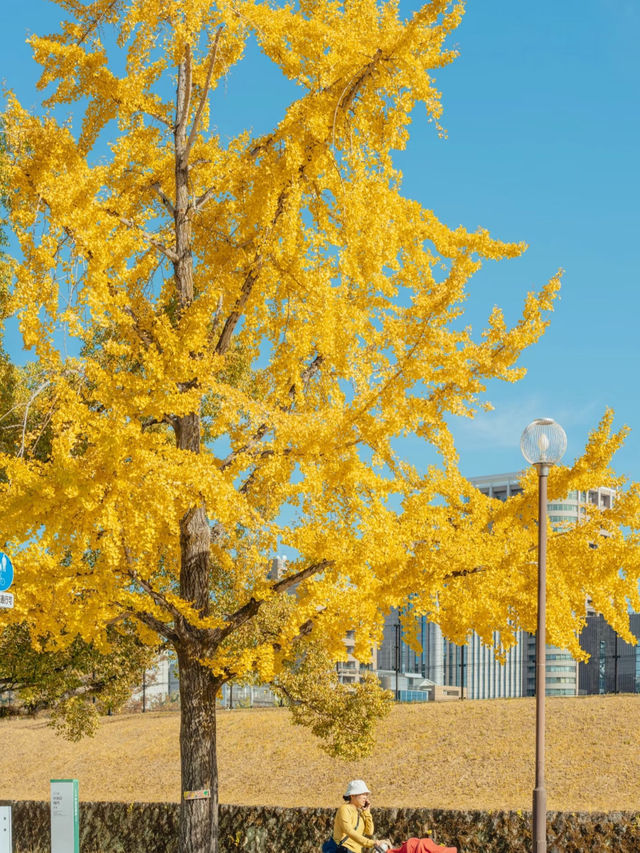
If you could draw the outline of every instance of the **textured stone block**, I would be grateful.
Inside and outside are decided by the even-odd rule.
[[[398,846],[409,837],[424,837],[429,829],[436,843],[456,846],[463,853],[531,853],[531,816],[529,812],[494,812],[380,808],[374,810],[377,837],[389,837]],[[255,807],[221,805],[220,810],[220,853],[320,853],[321,844],[331,833],[334,809]],[[178,803],[117,803],[80,803],[80,853],[177,853]],[[640,813],[577,813],[549,812],[548,817],[548,852],[554,853],[640,853]],[[15,853],[50,853],[50,807],[48,802],[13,802],[13,829]]]

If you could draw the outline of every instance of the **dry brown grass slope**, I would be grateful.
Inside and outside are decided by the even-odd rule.
[[[520,699],[398,706],[378,730],[377,747],[371,758],[347,764],[327,757],[306,730],[292,726],[286,709],[222,711],[219,715],[220,787],[222,803],[329,806],[338,804],[346,779],[363,776],[371,787],[374,805],[478,809],[529,809],[534,781],[534,700]],[[167,711],[105,718],[96,736],[74,745],[61,739],[42,720],[0,721],[0,799],[48,799],[50,778],[79,778],[81,800],[170,801],[179,799],[178,715]],[[548,804],[550,810],[640,810],[640,695],[547,700],[547,774]]]

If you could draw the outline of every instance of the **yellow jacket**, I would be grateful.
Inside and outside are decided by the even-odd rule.
[[[357,808],[350,803],[344,803],[337,811],[334,823],[333,837],[337,844],[341,844],[354,853],[361,853],[363,847],[373,848],[373,839],[365,836],[373,836],[374,823],[369,809],[364,809],[359,812]]]

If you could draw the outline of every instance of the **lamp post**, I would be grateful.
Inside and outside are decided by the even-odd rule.
[[[401,657],[400,636],[401,630],[400,617],[398,612],[397,617],[398,622],[394,625],[395,639],[395,686],[395,698],[396,704],[399,700],[399,673],[401,666]]]
[[[545,698],[546,676],[546,558],[547,536],[547,480],[550,467],[561,459],[567,447],[566,435],[562,427],[552,419],[542,418],[531,422],[522,433],[520,445],[524,458],[537,469],[539,486],[538,493],[538,600],[536,646],[536,769],[535,788],[533,792],[533,853],[543,853],[547,850],[546,841],[546,793],[544,769],[545,745]]]

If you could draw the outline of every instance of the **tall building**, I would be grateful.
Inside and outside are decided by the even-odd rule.
[[[545,672],[546,696],[574,696],[578,694],[578,662],[573,658],[568,650],[549,645],[546,645],[546,668]],[[535,696],[536,690],[536,636],[525,631],[526,645],[524,656],[524,671],[523,696]]]
[[[550,522],[554,525],[560,525],[567,522],[576,523],[582,520],[587,516],[590,505],[605,509],[611,508],[615,499],[615,490],[606,487],[602,487],[594,490],[584,491],[571,491],[565,499],[548,502],[548,511]],[[519,482],[523,472],[512,472],[501,474],[493,474],[470,478],[469,481],[478,488],[481,493],[503,501],[510,497],[521,493],[522,489]]]
[[[442,685],[442,680],[439,671],[442,637],[437,626],[427,621],[425,617],[416,618],[415,628],[422,651],[416,652],[406,643],[400,620],[400,613],[394,608],[385,620],[382,644],[374,652],[374,665],[382,686],[393,692],[399,701],[427,701],[429,689],[435,684]]]
[[[346,660],[336,662],[336,668],[339,681],[343,684],[353,684],[359,682],[363,674],[372,670],[373,666],[372,660],[366,663],[360,662],[355,656],[355,631],[351,630],[347,632],[344,640],[347,656]]]
[[[523,670],[525,662],[526,646],[524,640],[528,635],[522,631],[518,633],[516,644],[506,654],[504,663],[497,662],[492,648],[483,644],[477,634],[472,634],[464,648],[467,658],[466,667],[462,667],[465,689],[465,695],[472,699],[499,698],[516,698],[524,695]],[[499,637],[497,632],[494,636],[494,642],[499,642]]]
[[[605,621],[601,614],[587,615],[587,623],[580,636],[581,647],[590,655],[589,662],[579,662],[579,693],[584,694],[627,693],[640,693],[640,642],[634,646],[621,639],[614,630]],[[640,641],[640,614],[634,613],[630,615],[630,628],[635,637]]]
[[[589,507],[593,506],[603,509],[611,508],[615,499],[615,490],[603,487],[594,490],[584,491],[571,491],[567,497],[560,501],[552,501],[548,503],[548,511],[551,524],[558,525],[568,522],[579,522],[585,519],[589,511]]]
[[[605,509],[611,508],[615,499],[615,490],[604,487],[586,491],[571,491],[565,498],[548,502],[547,510],[551,524],[560,529],[565,524],[578,524],[588,516],[590,506]],[[577,695],[579,688],[579,674],[578,663],[573,659],[568,651],[547,645],[546,650],[546,695],[551,696]],[[487,475],[469,479],[482,493],[497,499],[504,500],[523,491],[519,484],[521,472],[509,472],[511,473]],[[523,696],[535,696],[535,637],[527,633],[523,658]]]
[[[423,651],[417,655],[404,641],[398,613],[392,610],[385,623],[383,642],[377,652],[377,671],[384,686],[396,692],[399,700],[410,701],[433,694],[432,686],[454,688],[468,698],[486,698],[535,696],[535,636],[523,631],[519,633],[516,644],[508,653],[503,664],[496,661],[493,648],[482,643],[477,634],[472,634],[464,646],[457,646],[443,637],[438,626],[428,622],[425,617],[418,618],[417,633]],[[578,523],[588,515],[589,507],[610,508],[615,500],[615,491],[607,487],[585,492],[573,491],[562,500],[548,502],[549,522],[559,527],[567,523]],[[576,696],[579,688],[579,667],[568,651],[548,645],[546,649],[546,694],[550,696]],[[470,478],[470,482],[485,494],[501,501],[523,492],[520,485],[521,471]],[[500,639],[495,634],[494,643]]]
[[[515,646],[508,652],[504,663],[497,662],[492,647],[483,644],[477,634],[472,634],[465,645],[458,646],[444,637],[438,625],[428,621],[425,616],[417,617],[417,637],[422,647],[421,652],[415,652],[405,641],[398,612],[393,610],[386,619],[382,644],[377,650],[377,672],[383,686],[395,693],[399,701],[426,701],[432,698],[468,698],[473,699],[518,697],[523,695],[525,633],[521,632]],[[496,633],[494,641],[499,639]]]

